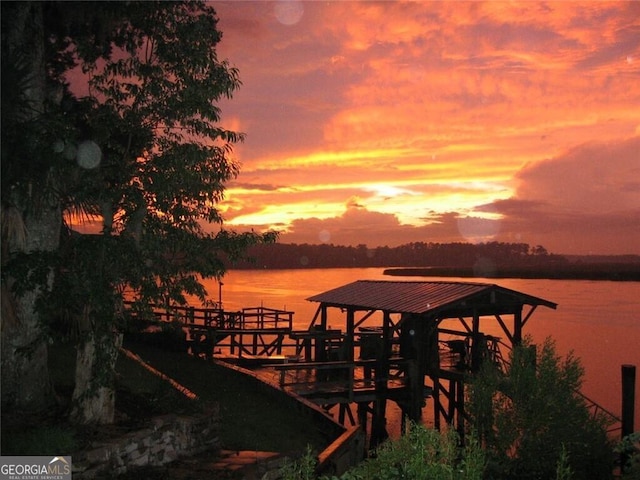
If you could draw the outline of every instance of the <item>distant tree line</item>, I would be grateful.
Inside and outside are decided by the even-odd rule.
[[[369,248],[363,244],[355,246],[341,246],[330,244],[286,244],[280,243],[256,245],[250,249],[249,255],[250,259],[236,263],[229,268],[238,269],[253,269],[257,268],[274,269],[368,267],[471,267],[480,263],[489,262],[495,267],[567,265],[569,262],[565,256],[550,253],[542,246],[538,245],[533,247],[525,243],[511,243],[493,242],[477,244],[465,243],[434,243],[414,242],[395,247],[383,247]]]

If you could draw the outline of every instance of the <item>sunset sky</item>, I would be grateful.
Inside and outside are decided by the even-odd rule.
[[[234,156],[242,168],[237,180],[229,184],[222,208],[228,229],[281,230],[280,243],[391,246],[412,242],[499,241],[542,245],[555,254],[640,254],[640,2],[427,1],[413,2],[326,1],[240,2],[213,2],[224,37],[217,52],[239,71],[243,86],[222,107],[224,127],[247,133],[246,141],[235,148]]]

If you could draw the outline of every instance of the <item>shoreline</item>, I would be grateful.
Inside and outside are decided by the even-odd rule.
[[[563,265],[555,268],[551,267],[497,267],[493,268],[463,267],[409,267],[387,268],[383,270],[383,274],[389,276],[445,277],[480,278],[492,278],[496,279],[505,278],[534,279],[565,280],[621,281],[628,282],[640,282],[640,267],[636,265]]]

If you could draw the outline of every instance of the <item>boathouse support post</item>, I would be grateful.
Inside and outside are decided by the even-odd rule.
[[[352,362],[355,357],[354,352],[355,318],[355,313],[353,309],[349,309],[347,312],[346,333],[344,349],[344,353],[345,357],[341,359],[347,361]]]
[[[367,417],[369,408],[367,402],[357,402],[357,411],[358,421],[363,432],[367,433]]]
[[[388,438],[388,433],[386,427],[386,405],[388,393],[389,365],[389,359],[391,351],[390,328],[391,322],[390,315],[386,310],[383,314],[383,329],[382,333],[383,347],[383,351],[379,358],[376,366],[375,381],[375,388],[376,392],[373,410],[370,448],[374,448]]]
[[[386,398],[376,396],[375,402],[374,400],[371,430],[370,449],[374,449],[383,442],[388,439],[389,435],[386,429]]]
[[[315,338],[315,342],[314,361],[319,362],[327,360],[327,350],[326,346],[327,341],[326,337],[321,335]],[[326,332],[327,328],[327,305],[323,304],[321,306],[319,331]]]
[[[522,309],[522,305],[514,314],[514,328],[512,346],[513,347],[522,343],[522,332],[523,328]]]
[[[451,378],[449,380],[449,388],[448,392],[445,392],[447,397],[448,408],[447,417],[447,421],[450,425],[454,425],[454,420],[456,417],[456,403],[457,397],[458,383],[455,379]]]
[[[390,314],[385,311],[383,317],[383,327],[382,331],[383,351],[379,363],[379,369],[381,377],[385,383],[386,388],[389,376],[390,360],[392,353],[391,325],[392,325]]]
[[[464,441],[465,428],[464,427],[465,406],[464,389],[464,378],[461,378],[458,383],[458,387],[456,392],[456,396],[457,414],[456,423],[457,431],[459,435],[461,440]]]
[[[327,305],[322,304],[324,305],[321,306],[320,325],[323,331],[327,329],[328,317],[328,311],[327,313],[328,308]]]
[[[415,331],[413,338],[416,348],[416,358],[407,365],[407,373],[409,378],[410,394],[408,413],[410,419],[414,422],[419,423],[422,417],[422,409],[425,404],[425,377],[432,374],[440,369],[440,357],[438,347],[438,326],[435,319],[427,316],[413,318],[412,327]]]
[[[441,392],[440,379],[438,373],[432,375],[433,387],[433,392],[434,428],[438,431],[440,431],[441,424],[440,420],[441,414],[441,403],[440,398]]]
[[[479,369],[483,354],[482,350],[484,342],[481,341],[480,324],[480,318],[478,312],[474,309],[473,313],[472,326],[472,334],[471,357],[471,368],[473,372],[477,372]]]
[[[636,380],[636,366],[626,364],[621,366],[622,380],[622,437],[632,434],[633,433],[634,427],[635,384]]]

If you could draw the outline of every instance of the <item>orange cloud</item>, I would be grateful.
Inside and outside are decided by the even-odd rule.
[[[610,197],[619,206],[611,212],[611,231],[622,233],[622,217],[632,223],[636,197],[630,192],[628,169],[619,166],[602,172],[583,152],[621,152],[640,128],[640,88],[640,2],[433,2],[304,2],[304,13],[293,23],[278,21],[269,2],[223,2],[217,7],[224,36],[221,51],[239,68],[244,84],[234,99],[221,105],[225,119],[247,132],[247,140],[235,150],[243,170],[235,183],[230,183],[226,201],[221,205],[230,224],[237,228],[278,226],[289,232],[282,239],[314,238],[319,227],[334,240],[363,243],[370,239],[391,244],[402,239],[451,239],[492,237],[533,242],[539,238],[563,248],[572,234],[581,236],[571,249],[587,249],[590,241],[578,229],[581,216],[593,225],[605,225],[606,214],[592,207]],[[590,229],[594,248],[615,248]],[[599,181],[609,197],[600,196],[588,182]],[[581,146],[595,140],[611,149]],[[375,234],[356,240],[365,231],[365,221]],[[584,180],[568,182],[572,168]],[[554,219],[553,230],[544,225],[544,215]],[[357,210],[354,205],[345,207],[351,198],[359,198]],[[460,234],[470,225],[479,231]],[[540,220],[527,226],[526,216]],[[627,227],[627,238],[638,233]],[[580,212],[581,202],[590,208]],[[608,157],[596,156],[605,164]]]

